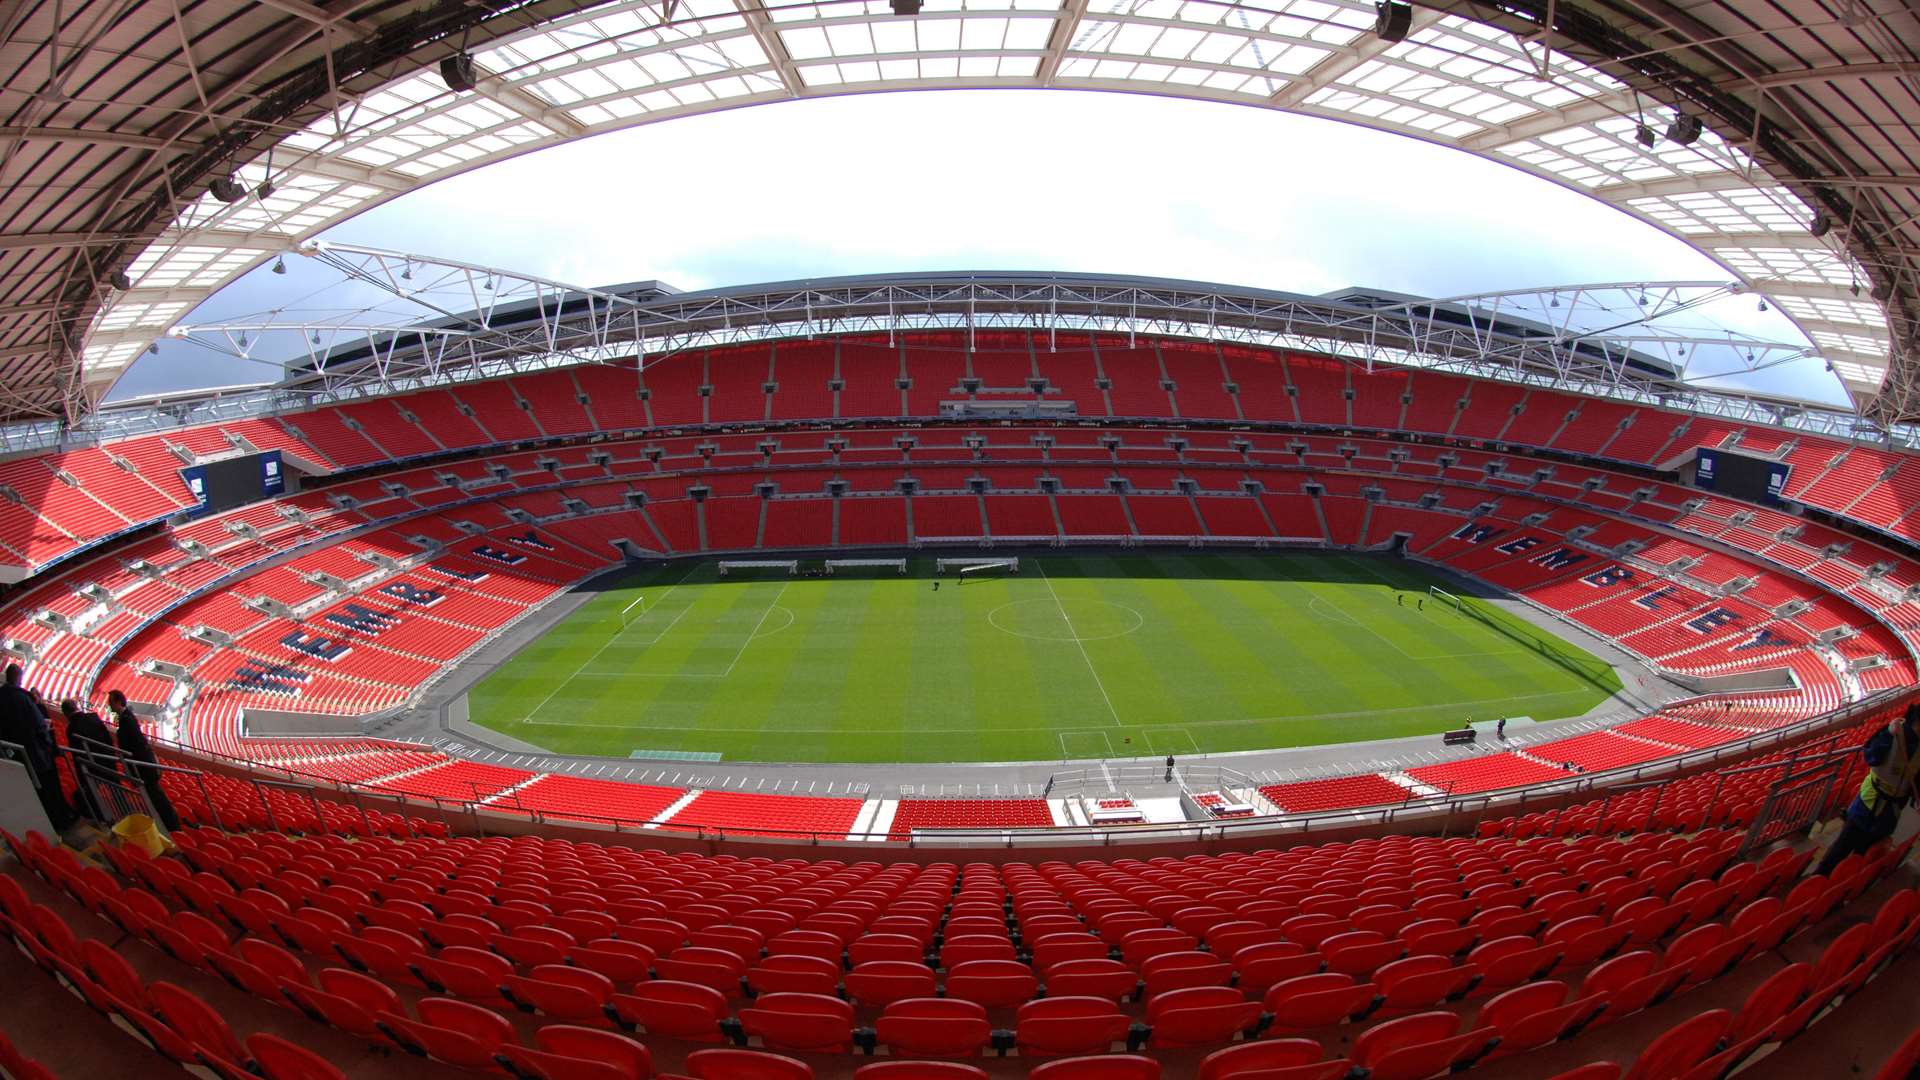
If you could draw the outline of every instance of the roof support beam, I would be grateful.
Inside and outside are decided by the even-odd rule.
[[[335,29],[357,40],[364,40],[373,36],[373,30],[343,15],[335,15],[324,8],[302,0],[258,0],[263,5],[295,16],[325,29]]]
[[[1269,99],[1269,103],[1276,108],[1293,109],[1319,90],[1334,83],[1341,77],[1389,51],[1395,45],[1376,36],[1369,36],[1364,42],[1353,49],[1335,52],[1320,61]],[[1436,23],[1442,16],[1441,11],[1421,6],[1415,8],[1408,37]]]
[[[1079,34],[1079,28],[1088,10],[1090,0],[1067,0],[1061,11],[1061,17],[1057,19],[1048,46],[1048,55],[1041,61],[1037,77],[1041,86],[1052,86],[1068,51]]]
[[[1631,108],[1631,98],[1624,95],[1611,95],[1603,97],[1584,99],[1560,109],[1547,111],[1502,126],[1490,128],[1459,140],[1454,144],[1473,153],[1486,152],[1502,146],[1620,115]]]
[[[1725,78],[1714,83],[1720,88],[1730,90],[1755,87],[1766,89],[1798,86],[1810,83],[1852,78],[1867,78],[1883,76],[1920,76],[1920,64],[1890,62],[1845,63],[1796,71],[1786,71],[1753,76]]]
[[[1686,234],[1686,238],[1697,247],[1710,251],[1728,249],[1786,249],[1831,252],[1830,248],[1820,240],[1805,232],[1744,232],[1720,234]]]
[[[59,345],[51,340],[35,344],[19,345],[0,349],[0,361],[7,361],[27,357],[42,355],[54,355],[59,349]]]
[[[789,94],[795,97],[801,96],[805,85],[792,58],[778,32],[768,18],[763,0],[741,0],[737,5],[749,30],[762,51],[773,64]]]
[[[569,138],[576,138],[586,134],[586,128],[566,113],[534,94],[511,84],[496,74],[483,70],[476,65],[475,93],[529,120]]]
[[[170,149],[184,151],[195,149],[200,144],[190,140],[162,138],[146,135],[81,128],[34,126],[0,126],[0,141],[15,140],[29,142],[82,143],[99,146],[157,151]]]
[[[1592,189],[1591,194],[1606,201],[1617,202],[1638,198],[1661,197],[1738,190],[1758,189],[1785,191],[1768,177],[1757,179],[1736,172],[1720,171],[1684,174],[1657,180],[1603,185]]]

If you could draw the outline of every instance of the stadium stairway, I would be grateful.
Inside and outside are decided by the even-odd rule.
[[[718,901],[743,894],[667,888],[657,894],[683,919],[708,906],[720,921],[691,933],[704,943],[653,958],[651,980],[609,941],[588,949],[564,947],[564,927],[610,926],[614,919],[589,906],[568,915],[530,901],[535,851],[555,875],[565,872],[560,857],[576,849],[521,841],[502,846],[421,843],[413,866],[368,880],[381,846],[354,866],[357,842],[257,835],[251,838],[198,831],[182,835],[186,859],[141,860],[128,851],[110,853],[96,850],[81,858],[29,838],[15,842],[0,869],[0,927],[20,948],[0,951],[0,976],[10,988],[21,988],[0,1025],[56,1075],[172,1074],[128,1035],[137,1028],[191,1067],[187,1070],[217,1080],[247,1080],[246,1057],[265,1053],[259,1035],[273,1035],[309,1050],[349,1075],[385,1078],[400,1070],[425,1080],[461,1075],[452,1063],[552,1080],[605,1080],[646,1074],[543,1059],[506,1047],[546,1045],[540,1031],[565,1023],[612,1031],[614,1018],[641,1018],[635,1038],[644,1042],[656,1068],[711,1077],[811,1076],[838,1080],[873,1062],[893,1062],[907,1042],[902,1023],[887,1023],[902,1007],[890,1004],[877,1025],[877,1038],[891,1055],[871,1059],[849,1051],[850,1033],[888,993],[875,984],[856,981],[865,958],[852,971],[809,949],[741,951],[740,934],[755,916],[725,913]],[[1019,891],[1008,897],[1000,874],[960,868],[951,889],[929,894],[950,901],[942,912],[944,939],[934,938],[944,972],[945,998],[930,998],[934,969],[909,958],[900,972],[922,996],[904,1010],[940,1013],[968,1000],[984,1003],[995,1028],[1014,1027],[1023,1052],[1017,1057],[970,1056],[968,1063],[982,1071],[957,1075],[1044,1079],[1059,1074],[1039,1048],[1101,1052],[1100,1059],[1071,1077],[1127,1077],[1119,1045],[1141,1043],[1169,1076],[1229,1077],[1204,1062],[1219,1051],[1254,1046],[1276,1054],[1292,1052],[1328,1062],[1320,1071],[1281,1075],[1348,1076],[1345,1058],[1365,1065],[1372,1080],[1425,1080],[1455,1063],[1473,1062],[1471,1075],[1496,1080],[1560,1076],[1595,1061],[1634,1062],[1633,1080],[1714,1080],[1736,1063],[1750,1080],[1861,1073],[1875,1069],[1920,1020],[1910,988],[1920,972],[1920,950],[1911,947],[1920,929],[1920,904],[1913,865],[1888,852],[1873,864],[1845,865],[1832,882],[1788,877],[1762,886],[1737,863],[1720,873],[1719,887],[1657,857],[1668,836],[1627,837],[1647,858],[1623,862],[1647,880],[1677,883],[1674,918],[1658,918],[1640,941],[1644,922],[1633,922],[1635,940],[1573,958],[1570,939],[1551,963],[1528,958],[1519,966],[1482,959],[1470,981],[1458,981],[1467,968],[1435,972],[1453,980],[1446,988],[1415,989],[1409,979],[1389,985],[1385,966],[1362,987],[1353,976],[1330,972],[1305,976],[1315,987],[1300,986],[1300,977],[1284,980],[1261,1001],[1250,991],[1164,975],[1204,967],[1154,967],[1150,951],[1169,946],[1128,936],[1123,959],[1144,968],[1149,982],[1164,981],[1144,1002],[1112,1003],[1138,989],[1098,990],[1104,974],[1061,967],[1118,964],[1114,961],[1048,959],[1037,945],[1034,958],[1054,992],[1040,999],[1024,963],[990,956],[996,946],[971,931],[1007,924],[1007,912],[1037,937],[1043,920],[1071,917],[1042,910],[1029,890],[1038,878],[1006,872],[1004,883]],[[425,895],[432,903],[451,904],[462,882],[493,890],[498,912],[524,911],[529,919],[505,937],[491,939],[492,958],[475,947],[442,943],[397,964],[390,949],[407,937],[409,902],[398,897],[403,872],[440,864],[454,868],[443,890]],[[332,882],[301,886],[301,870],[282,870],[274,889],[304,891],[304,915],[250,928],[243,893],[225,893],[217,882],[236,865],[217,856],[229,843],[233,852],[281,853]],[[1581,855],[1581,848],[1557,840],[1499,846],[1467,841],[1454,844],[1463,886],[1498,867],[1509,880],[1553,856]],[[1739,926],[1749,907],[1733,913],[1735,891],[1751,886],[1763,914],[1805,907],[1812,918],[1776,943],[1725,949],[1725,925]],[[778,1048],[802,1062],[792,1073],[709,1069],[697,1055],[725,1038],[751,1046],[759,1055]],[[1206,880],[1176,859],[1141,865],[1122,860],[1055,865],[1060,882],[1125,871],[1133,879],[1167,882],[1189,875],[1196,890]],[[1335,936],[1349,934],[1354,918],[1335,915],[1330,907],[1309,926],[1288,922],[1288,938],[1313,939],[1328,963],[1365,974],[1375,969],[1344,961]],[[615,934],[645,955],[648,932],[672,930],[662,947],[690,936],[686,924],[628,913]],[[1359,852],[1346,844],[1294,852],[1302,866],[1320,865],[1329,884],[1342,876],[1331,868]],[[679,879],[685,887],[719,879],[697,870],[775,869],[771,863],[678,859],[690,872]],[[782,868],[819,872],[818,883],[882,880],[836,861],[807,864],[791,859]],[[1523,913],[1494,899],[1489,882],[1468,892],[1487,899],[1471,923],[1494,935],[1488,917],[1511,923]],[[1654,980],[1667,993],[1651,992],[1646,980],[1609,978],[1643,958],[1685,980],[1662,976]],[[1708,854],[1737,834],[1707,834],[1675,840],[1673,849]],[[1710,1029],[1707,1039],[1664,1066],[1656,1059],[1700,1026]],[[975,1048],[985,1041],[935,1021],[923,1051],[960,1032],[960,1044]],[[1798,870],[1814,850],[1802,843],[1799,859],[1784,848],[1758,866]],[[426,1004],[436,996],[421,981],[446,980],[440,991],[467,999],[463,1007]],[[101,1015],[47,990],[61,984],[112,1017],[113,1036]],[[31,1017],[72,1017],[55,1031],[14,1018],[16,1013]],[[726,970],[704,991],[685,983],[716,965]],[[396,894],[374,907],[350,880]],[[1577,984],[1576,1007],[1549,1010],[1537,998],[1558,1000]],[[1241,1043],[1234,1036],[1257,1017],[1264,1032],[1257,1042]],[[638,997],[614,1000],[611,1012],[600,1005],[617,983]],[[269,1079],[333,1076],[323,1069],[297,1074],[264,1069]],[[1723,1047],[1759,1054],[1750,1059],[1702,1059],[1722,1052]],[[898,919],[911,903],[903,893],[881,918]],[[914,866],[892,877],[897,884],[938,869]],[[1314,1021],[1313,1011],[1344,995],[1352,1000]],[[854,1005],[843,1002],[827,989],[843,977]],[[453,968],[477,976],[476,986],[453,986]],[[407,1055],[396,1044],[432,1050],[433,1061]],[[1362,913],[1344,898],[1328,895],[1350,917]],[[886,944],[871,929],[861,941],[876,951]],[[1049,1027],[1031,1011],[1066,1014]],[[1205,953],[1162,952],[1157,958],[1206,957]],[[833,937],[812,931],[833,944],[830,957],[841,958],[841,946]],[[1155,920],[1163,937],[1183,933]],[[860,890],[841,887],[838,895],[851,900]],[[787,890],[786,899],[801,898],[809,889]],[[1776,1032],[1787,1040],[1775,1047],[1766,1032]],[[1807,979],[1821,992],[1799,993]],[[442,933],[463,924],[442,919]],[[1074,977],[1080,980],[1073,993],[1061,993]],[[599,985],[601,997],[579,1000]],[[1086,908],[1112,901],[1081,899]],[[1318,1042],[1282,1042],[1304,1035]],[[1394,865],[1367,857],[1380,870]],[[1185,907],[1170,917],[1182,925]],[[1699,862],[1701,873],[1720,860]],[[118,1068],[96,1071],[108,1059]],[[1401,847],[1379,846],[1381,856]],[[1843,1022],[1849,1038],[1835,1037]],[[736,967],[719,960],[738,956]],[[1468,964],[1488,954],[1476,950]]]

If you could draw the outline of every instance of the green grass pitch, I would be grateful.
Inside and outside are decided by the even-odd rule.
[[[1475,719],[1525,715],[1544,720],[1582,714],[1621,687],[1616,674],[1601,660],[1485,604],[1472,616],[1425,596],[1440,581],[1415,565],[1385,557],[1320,553],[1179,553],[1023,556],[1020,574],[934,584],[932,560],[914,560],[906,577],[885,573],[797,578],[775,570],[719,577],[711,561],[639,570],[613,583],[478,684],[469,694],[473,721],[557,752],[626,757],[632,750],[718,752],[727,760],[865,762],[1048,760],[1231,751],[1432,733]]]

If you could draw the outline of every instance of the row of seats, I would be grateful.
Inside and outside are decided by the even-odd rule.
[[[1765,446],[1793,466],[1786,495],[1911,539],[1916,525],[1905,520],[1919,471],[1905,454],[1833,440],[1432,372],[1367,371],[1327,358],[1230,346],[1085,337],[1077,343],[1010,341],[988,348],[921,333],[897,348],[851,338],[829,343],[770,343],[682,353],[660,359],[642,375],[629,363],[547,371],[260,419],[232,421],[21,460],[5,476],[29,510],[0,529],[0,553],[35,567],[89,539],[157,518],[192,503],[177,470],[189,460],[254,449],[279,449],[321,470],[350,470],[521,441],[675,426],[937,416],[943,401],[978,396],[965,379],[1020,377],[1010,386],[982,385],[987,396],[1072,400],[1080,416],[1233,421],[1395,431],[1532,446],[1643,466],[1665,465],[1701,446]],[[104,517],[105,529],[82,538],[65,522]]]
[[[1648,836],[1636,878],[1608,878],[1589,862],[1602,848],[1577,845],[1558,853],[1568,883],[1598,879],[1596,899],[1626,901],[1610,918],[1577,914],[1548,954],[1505,935],[1468,951],[1463,965],[1441,951],[1354,967],[1341,957],[1367,943],[1340,943],[1358,918],[1298,915],[1281,922],[1282,941],[1305,957],[1311,943],[1316,966],[1298,965],[1250,1001],[1247,987],[1200,983],[1103,995],[1054,992],[1051,983],[1093,974],[1070,967],[1086,960],[1054,958],[1043,998],[1032,975],[967,970],[1010,961],[964,960],[946,969],[945,997],[934,997],[931,969],[920,967],[919,986],[891,988],[906,972],[873,972],[877,998],[863,993],[862,963],[844,971],[845,987],[821,982],[841,976],[815,953],[775,951],[767,938],[756,969],[720,964],[739,982],[696,981],[715,956],[676,958],[685,949],[740,956],[718,946],[725,928],[745,931],[744,917],[679,934],[706,933],[714,946],[683,946],[663,954],[615,929],[613,938],[578,946],[570,937],[533,934],[559,918],[522,922],[512,933],[520,947],[439,944],[428,950],[398,900],[353,899],[351,880],[377,891],[423,875],[533,865],[522,858],[486,861],[486,851],[548,855],[536,864],[561,869],[560,855],[606,859],[617,853],[578,844],[447,845],[458,856],[401,862],[346,846],[262,836],[243,848],[239,836],[182,834],[198,873],[108,848],[131,884],[122,884],[29,836],[10,842],[21,859],[121,930],[147,940],[175,960],[318,1020],[456,1065],[486,1067],[515,1041],[501,1010],[538,1014],[542,1020],[642,1031],[694,1041],[732,1040],[796,1054],[837,1053],[880,1046],[900,1053],[956,1056],[990,1049],[1024,1054],[1103,1052],[1124,1041],[1129,1048],[1208,1045],[1246,1036],[1299,1036],[1330,1026],[1361,1025],[1338,1069],[1416,1080],[1492,1053],[1513,1053],[1570,1037],[1711,979],[1773,947],[1868,888],[1906,855],[1908,846],[1845,863],[1832,879],[1795,880],[1807,856],[1741,863],[1716,874],[1718,844]],[[1785,1041],[1835,1000],[1858,990],[1920,931],[1920,901],[1910,890],[1828,946],[1817,965],[1789,968],[1773,978],[1710,1036],[1660,1039],[1644,1053],[1633,1075],[1674,1077],[1713,1053],[1728,1069],[1767,1042]],[[252,1062],[213,1011],[153,983],[142,992],[120,964],[92,954],[48,910],[0,892],[9,932],[93,1002],[117,1013],[130,1003],[142,1016],[124,1016],[160,1050],[225,1074]],[[1460,855],[1525,854],[1482,842],[1412,844],[1403,839],[1240,860],[1228,880],[1246,881],[1248,869],[1301,881],[1301,895],[1322,896],[1358,916],[1373,909],[1317,887],[1344,881],[1342,864],[1389,866],[1379,856],[1451,851]],[[909,882],[931,873],[954,884],[924,895],[952,898],[945,925],[967,918],[965,905],[1001,894],[1025,927],[1048,917],[1030,890],[1044,879],[1012,865],[997,873],[972,865],[957,879],[941,868],[893,867],[876,876],[827,861],[825,878]],[[1574,895],[1536,879],[1527,909],[1505,904],[1485,887],[1468,889],[1484,927]],[[259,880],[272,894],[222,876],[246,867],[220,851],[256,853],[286,863]],[[617,861],[633,868],[700,864],[774,869],[769,861],[689,860],[628,852]],[[303,893],[310,906],[272,917],[272,904],[249,896]],[[1303,1055],[1303,1044],[1283,1050],[1272,1041],[1240,1058]],[[349,967],[309,971],[286,947]],[[410,1014],[393,986],[425,986]],[[1547,976],[1591,966],[1579,989]],[[1144,1013],[1130,1018],[1113,1004],[1145,995]],[[1004,1032],[990,1026],[992,1011],[1015,1008]],[[856,1007],[880,1006],[872,1025],[856,1025]],[[1671,888],[1672,903],[1629,914]],[[1606,888],[1643,880],[1655,895]],[[570,909],[584,923],[607,901]],[[904,913],[911,885],[883,910]],[[1198,914],[1192,905],[1173,910],[1177,924]],[[1471,1020],[1453,1002],[1479,1001]],[[306,881],[297,864],[331,875]],[[470,924],[444,917],[439,934]],[[1215,922],[1209,932],[1216,942],[1231,922]],[[690,916],[692,899],[665,910]],[[214,920],[232,919],[238,942]],[[799,900],[807,890],[769,892]],[[1719,911],[1739,909],[1732,919],[1714,921]]]

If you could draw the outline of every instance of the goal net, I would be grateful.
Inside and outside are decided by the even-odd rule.
[[[1601,658],[1593,656],[1488,601],[1456,595],[1436,586],[1429,586],[1429,595],[1439,603],[1478,622],[1593,685],[1606,689],[1617,689],[1617,682],[1608,683],[1612,675],[1611,665]]]
[[[799,560],[724,560],[717,563],[718,576],[727,577],[742,574],[752,574],[764,572],[783,572],[790,575],[798,574]]]
[[[937,573],[957,572],[961,582],[984,576],[999,576],[1005,574],[1019,574],[1019,559],[1015,557],[989,558],[972,557],[937,558],[936,567]]]

